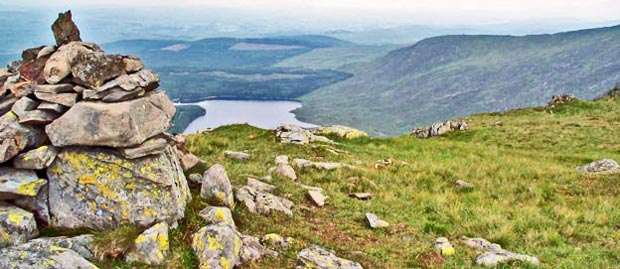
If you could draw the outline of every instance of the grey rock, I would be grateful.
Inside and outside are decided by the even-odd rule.
[[[185,151],[179,150],[178,152],[179,160],[183,169],[183,171],[187,171],[199,164],[204,162],[202,160],[193,154],[187,151]]]
[[[372,194],[370,193],[352,193],[348,196],[355,198],[359,200],[370,200],[372,198]]]
[[[382,220],[374,214],[372,213],[367,212],[365,215],[366,215],[366,219],[370,227],[374,229],[385,228],[390,226],[389,223],[383,220]]]
[[[289,237],[285,238],[278,234],[272,233],[263,236],[261,239],[262,244],[269,247],[276,248],[288,249],[292,243],[293,239]]]
[[[36,196],[20,196],[9,202],[34,214],[36,220],[39,226],[49,227],[51,223],[51,217],[49,211],[48,200],[48,185],[46,184],[41,188]]]
[[[281,125],[276,128],[276,139],[282,143],[304,144],[308,144],[312,136],[311,132],[299,126],[293,125]]]
[[[231,184],[225,169],[222,165],[216,164],[211,167],[204,173],[200,196],[202,198],[211,205],[216,206],[224,206],[234,210],[234,198]]]
[[[347,165],[340,163],[321,162],[314,162],[313,165],[313,167],[318,168],[316,169],[330,171],[338,169],[342,167],[344,167]]]
[[[139,158],[150,155],[154,155],[163,153],[169,145],[168,141],[164,138],[159,137],[155,137],[147,140],[138,146],[125,148],[120,148],[119,151],[123,156],[129,159],[134,159]]]
[[[91,100],[98,100],[100,99],[105,102],[116,102],[123,101],[135,98],[155,89],[159,86],[159,76],[151,70],[142,70],[137,73],[129,75],[123,75],[108,82],[95,89],[88,89],[82,92],[84,99]]]
[[[449,256],[454,255],[455,251],[454,247],[452,245],[448,239],[444,237],[440,237],[436,239],[435,240],[433,244],[434,248],[442,255],[445,256]]]
[[[184,216],[185,208],[191,198],[188,185],[172,148],[167,149],[165,153],[132,160],[124,158],[114,150],[101,148],[64,147],[47,171],[49,182],[49,203],[53,227],[66,228],[80,228],[107,229],[122,223],[147,227],[155,223],[166,221],[171,225]]]
[[[38,239],[21,245],[15,246],[8,248],[0,249],[0,268],[17,268],[40,269],[95,269],[99,268],[92,264],[71,248],[61,247],[50,242],[39,240]]]
[[[275,170],[275,173],[279,176],[283,177],[288,178],[294,181],[298,178],[295,172],[295,171],[290,165],[286,164],[280,164],[279,166],[278,164]]]
[[[224,154],[226,158],[240,160],[247,160],[251,158],[251,155],[247,153],[241,152],[229,151],[225,151]]]
[[[12,94],[8,94],[10,95],[4,97],[0,99],[0,115],[3,115],[10,111],[12,107],[17,101],[19,99]]]
[[[149,265],[154,266],[160,265],[164,263],[170,249],[169,242],[169,225],[165,222],[161,222],[156,224],[139,235],[134,241],[133,245],[125,256],[125,260],[128,262],[138,262]]]
[[[13,104],[11,110],[14,114],[18,116],[18,118],[22,115],[27,111],[33,110],[37,108],[38,104],[39,103],[29,98],[24,96],[25,97],[22,97]]]
[[[148,139],[165,131],[171,126],[171,121],[175,113],[175,108],[164,92],[156,91],[134,100],[111,104],[95,102],[79,102],[59,118],[50,124],[46,126],[46,131],[53,145],[58,146],[80,145],[95,146],[128,147],[139,145]]]
[[[13,159],[13,167],[20,169],[26,169],[37,170],[44,169],[50,166],[55,159],[58,153],[58,149],[55,147],[46,145],[30,151],[20,154]]]
[[[71,107],[75,105],[77,101],[78,94],[73,92],[67,93],[53,93],[42,91],[35,91],[35,96],[40,100],[41,100],[62,105],[66,107]]]
[[[589,173],[616,173],[620,172],[620,166],[615,160],[609,159],[602,159],[604,160],[599,160],[583,166],[577,168],[578,172]]]
[[[505,250],[498,244],[494,244],[483,238],[474,238],[462,237],[461,242],[468,247],[476,249],[482,252],[476,259],[476,263],[483,266],[490,267],[495,267],[502,263],[505,263],[513,261],[520,261],[529,263],[533,265],[540,265],[540,261],[535,257],[516,253]]]
[[[72,250],[85,259],[92,260],[94,257],[93,248],[94,250],[93,242],[95,237],[91,234],[78,235],[80,236],[70,237],[63,236],[55,237],[46,237],[34,239],[30,241],[25,245],[32,248],[47,247],[51,245]]]
[[[236,231],[231,226],[224,224],[217,224],[201,228],[198,232],[193,235],[192,244],[192,248],[198,259],[200,264],[199,268],[222,269],[231,269],[240,263],[240,251],[243,243]]]
[[[474,188],[474,185],[465,181],[461,180],[456,180],[455,183],[456,188],[459,189],[463,190],[472,189]]]
[[[277,156],[275,159],[275,164],[277,165],[284,164],[288,164],[289,162],[289,157],[285,155],[280,155],[282,156]]]
[[[39,104],[37,108],[39,110],[49,111],[61,114],[65,113],[68,109],[68,107],[55,103],[48,102],[44,101]]]
[[[37,109],[24,112],[19,117],[19,123],[23,124],[38,125],[45,125],[51,122],[61,116],[58,113],[47,110],[40,110]]]
[[[296,269],[305,269],[309,268],[324,269],[364,269],[359,263],[337,257],[335,254],[325,249],[315,245],[313,245],[303,250],[298,254],[295,266]]]
[[[295,158],[297,159],[293,159],[293,165],[299,169],[310,167],[314,166],[312,165],[315,163],[309,160],[301,159]]]
[[[203,178],[201,174],[197,173],[193,173],[189,175],[187,179],[190,186],[201,186],[202,184]]]
[[[102,51],[79,51],[76,57],[74,57],[70,63],[71,67],[71,72],[75,83],[92,89],[96,89],[109,81],[124,74],[125,68],[122,56],[118,55],[109,55]]]
[[[276,187],[272,185],[268,184],[252,178],[247,178],[246,185],[247,185],[259,191],[264,192],[269,192],[273,191]]]
[[[253,236],[245,235],[240,235],[243,245],[240,251],[240,259],[241,263],[245,263],[257,260],[267,255],[272,256],[278,256],[278,253],[268,248],[262,244],[259,238]]]
[[[226,207],[217,207],[209,206],[200,211],[199,215],[206,223],[208,225],[223,223],[229,225],[234,228],[236,227],[234,220],[232,216],[232,213],[230,209]]]
[[[0,167],[0,200],[8,200],[23,196],[29,196],[33,197],[37,195],[41,188],[46,185],[47,181],[38,177],[35,171],[18,169],[7,167]]]
[[[35,89],[35,92],[46,93],[54,94],[65,93],[72,93],[76,92],[72,89],[75,87],[71,84],[58,84],[54,85],[37,85]]]
[[[463,131],[468,130],[468,126],[466,122],[462,120],[458,121],[449,121],[437,123],[434,124],[429,127],[423,128],[415,128],[411,134],[421,138],[427,138],[431,137],[440,136],[453,131],[459,130]]]
[[[71,11],[66,11],[68,12],[58,14],[58,17],[52,26],[52,30],[57,44],[59,46],[66,44],[73,41],[81,41],[79,29],[72,20],[72,15]]]
[[[320,192],[311,190],[307,192],[307,194],[310,199],[316,206],[320,207],[324,207],[327,197]]]
[[[15,156],[19,154],[22,150],[40,147],[48,141],[42,129],[32,126],[19,123],[16,115],[12,112],[9,112],[0,117],[0,163],[6,162]]]
[[[15,206],[0,201],[0,249],[7,246],[18,245],[24,243],[38,235],[37,225],[33,214]]]
[[[290,200],[280,197],[274,195],[269,193],[257,191],[257,190],[249,186],[243,186],[236,191],[235,196],[236,200],[244,204],[248,210],[253,213],[258,213],[264,215],[268,215],[274,211],[283,213],[287,215],[292,215],[293,213],[291,209],[294,204]]]

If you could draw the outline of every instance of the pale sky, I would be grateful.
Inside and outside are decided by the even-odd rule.
[[[463,22],[470,20],[482,23],[489,22],[522,22],[560,19],[599,22],[620,20],[620,0],[7,0],[19,5],[50,5],[62,7],[109,6],[139,6],[152,7],[161,6],[184,7],[225,7],[255,10],[261,10],[272,13],[286,13],[291,15],[334,16],[382,16],[403,19],[410,17],[433,18],[437,20],[457,20]]]

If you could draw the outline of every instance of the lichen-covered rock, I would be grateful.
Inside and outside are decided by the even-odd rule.
[[[242,245],[242,240],[234,229],[230,226],[226,224],[217,224],[201,228],[198,232],[193,235],[192,248],[200,262],[199,269],[231,269],[240,262],[240,252]]]
[[[48,185],[46,184],[41,188],[36,196],[21,196],[9,201],[13,204],[34,214],[35,218],[40,226],[48,227],[51,222],[51,217],[49,211],[48,200]]]
[[[59,46],[66,44],[72,41],[81,41],[79,29],[72,20],[72,15],[71,11],[66,11],[68,12],[58,14],[58,17],[52,26],[52,30],[57,44]]]
[[[175,113],[174,105],[163,91],[154,91],[141,98],[112,104],[96,102],[80,102],[75,105],[61,117],[45,127],[46,131],[53,145],[58,146],[80,145],[93,146],[128,147],[139,145],[148,139],[165,131],[171,126],[171,121]]]
[[[233,209],[234,207],[234,198],[231,184],[225,169],[222,165],[216,164],[211,167],[204,173],[200,196],[202,198],[211,205],[216,206],[224,206]]]
[[[513,261],[519,261],[529,263],[533,265],[539,265],[540,261],[535,257],[516,253],[505,250],[498,244],[494,244],[483,238],[469,238],[463,236],[460,240],[464,245],[482,252],[476,259],[476,263],[479,265],[489,267],[495,267],[502,263],[505,263]]]
[[[169,241],[168,232],[169,226],[165,221],[160,223],[156,224],[142,233],[134,240],[134,244],[125,257],[127,262],[138,262],[150,265],[161,265],[165,260],[169,251]]]
[[[20,124],[16,115],[11,112],[9,112],[0,117],[0,139],[1,143],[0,148],[0,163],[6,162],[18,154],[25,149],[36,148],[42,146],[47,140],[47,138],[41,129],[28,125]]]
[[[34,197],[47,182],[45,179],[40,179],[37,175],[35,171],[29,170],[16,169],[8,167],[0,167],[0,201],[5,200],[14,199],[23,196],[29,196]]]
[[[58,149],[53,146],[46,145],[30,151],[20,154],[13,159],[13,167],[20,169],[26,169],[37,170],[44,169],[48,167],[52,164],[56,157],[58,153]]]
[[[52,243],[52,241],[33,240],[33,241],[21,245],[0,249],[0,268],[17,268],[40,269],[97,269],[97,267],[88,261],[77,252],[69,248],[59,246]]]
[[[315,135],[322,135],[320,136],[329,135],[335,135],[341,138],[349,139],[353,139],[363,137],[368,137],[367,133],[350,127],[339,125],[331,125],[333,126],[320,127],[310,130]]]
[[[450,256],[455,254],[455,250],[454,248],[447,238],[443,237],[438,237],[434,242],[434,247],[441,255],[446,256]]]
[[[59,47],[57,51],[52,54],[46,63],[43,71],[45,79],[48,84],[57,84],[71,74],[71,64],[80,52],[86,52],[99,51],[100,49],[96,44],[74,41],[74,42],[70,42]]]
[[[199,164],[203,162],[202,160],[193,154],[187,151],[178,150],[179,161],[183,169],[183,171],[187,171]]]
[[[80,51],[77,55],[71,62],[71,71],[75,83],[92,89],[96,89],[109,81],[122,75],[125,71],[123,57],[119,55],[109,55],[102,51]]]
[[[63,236],[57,237],[48,237],[33,239],[29,241],[26,245],[32,248],[37,248],[55,246],[70,249],[74,251],[84,258],[90,260],[94,259],[93,246],[94,235],[90,234],[78,235],[80,236],[70,237]]]
[[[259,238],[253,236],[247,235],[240,235],[243,244],[240,251],[240,259],[241,263],[245,263],[257,260],[267,255],[272,256],[278,256],[278,253],[268,248],[262,244]]]
[[[235,194],[235,198],[239,201],[244,204],[249,211],[253,213],[258,213],[264,215],[269,215],[273,211],[279,212],[283,213],[287,215],[292,215],[293,213],[291,209],[294,205],[291,201],[281,197],[279,197],[269,193],[257,191],[257,190],[249,186],[244,186],[239,188]]]
[[[255,189],[262,192],[269,192],[273,191],[276,187],[274,186],[263,182],[252,178],[248,178],[246,182],[246,186],[247,185],[254,188]]]
[[[288,249],[293,241],[293,239],[289,237],[285,238],[278,234],[272,233],[263,236],[261,239],[262,244],[263,244],[269,247]]]
[[[297,259],[295,266],[296,269],[364,269],[359,263],[337,257],[335,254],[325,249],[315,245],[313,245],[303,250],[298,254]]]
[[[232,213],[229,208],[225,207],[216,207],[210,206],[205,208],[199,212],[200,217],[205,221],[207,225],[222,223],[227,224],[234,228],[236,227],[234,220],[232,216]]]
[[[52,227],[72,228],[85,227],[99,229],[111,228],[121,223],[128,223],[146,227],[158,222],[165,221],[171,224],[183,217],[186,204],[191,199],[188,185],[172,149],[168,149],[165,153],[132,160],[124,158],[114,150],[99,148],[65,147],[58,155],[55,162],[47,170],[49,181],[49,203],[52,216]]]
[[[615,160],[609,159],[602,159],[604,160],[599,160],[594,162],[577,168],[578,172],[589,173],[615,173],[620,172],[620,166]]]
[[[37,225],[33,214],[15,206],[0,201],[0,248],[24,243],[38,235]]]

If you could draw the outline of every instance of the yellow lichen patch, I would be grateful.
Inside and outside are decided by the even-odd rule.
[[[219,209],[216,209],[215,218],[216,221],[225,221],[226,219],[226,217],[223,210],[221,208],[217,208]]]
[[[58,252],[63,252],[68,250],[68,249],[54,245],[51,245],[50,248],[51,251]]]
[[[46,182],[47,181],[43,179],[39,179],[37,180],[32,182],[26,183],[21,184],[17,189],[17,193],[28,196],[36,196],[38,192],[38,188],[39,190]]]
[[[218,239],[210,236],[207,236],[208,244],[209,246],[209,250],[220,250],[224,249],[224,246],[217,240]]]
[[[26,217],[24,214],[16,213],[9,213],[8,217],[8,221],[16,225],[21,225],[23,221]]]
[[[232,269],[232,265],[230,261],[225,257],[221,257],[220,262],[220,266],[221,264],[222,268]]]
[[[147,241],[148,239],[147,237],[143,235],[139,235],[134,241],[135,244],[138,245],[143,243]]]

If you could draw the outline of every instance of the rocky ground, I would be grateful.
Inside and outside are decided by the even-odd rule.
[[[341,125],[308,129],[286,125],[267,131],[244,125],[228,126],[190,136],[175,136],[167,133],[176,110],[164,92],[158,89],[158,76],[133,56],[108,55],[96,45],[82,42],[69,13],[62,13],[52,28],[58,44],[25,50],[21,60],[0,71],[0,142],[0,268],[320,268],[331,269],[386,268],[469,268],[473,267],[530,268],[612,268],[618,264],[618,190],[620,145],[617,141],[620,102],[615,91],[593,103],[560,96],[546,107],[478,115],[458,121],[436,124],[399,138],[369,138],[365,133]]]

